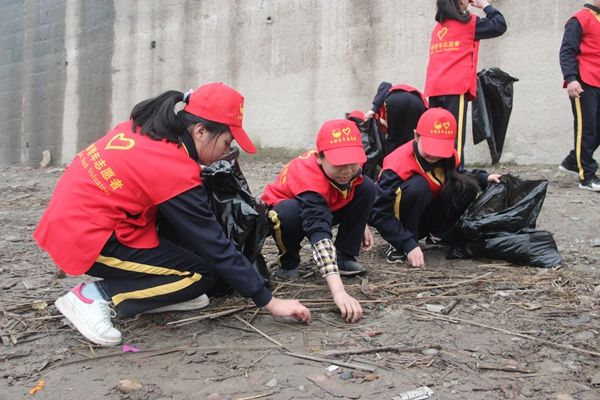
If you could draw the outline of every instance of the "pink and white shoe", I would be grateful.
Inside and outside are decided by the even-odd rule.
[[[72,289],[67,294],[60,297],[55,301],[55,305],[60,312],[70,321],[81,334],[93,343],[103,346],[112,346],[120,344],[122,339],[121,332],[113,327],[111,320],[116,314],[109,306],[108,302],[104,300],[94,300],[83,297],[81,290],[85,284],[81,283]]]

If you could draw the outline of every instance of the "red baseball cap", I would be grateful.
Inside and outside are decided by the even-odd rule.
[[[365,121],[365,114],[363,111],[359,110],[355,110],[347,114],[346,118],[357,122],[361,121],[359,122]]]
[[[420,136],[421,143],[423,151],[429,156],[446,158],[450,157],[454,154],[455,142],[457,127],[456,120],[452,113],[442,108],[431,108],[422,114],[417,124],[416,131]]]
[[[190,94],[188,103],[184,109],[187,112],[207,120],[227,125],[234,138],[241,148],[246,152],[252,154],[256,152],[256,148],[250,138],[242,127],[242,123],[244,110],[244,97],[238,92],[232,88],[222,83],[209,83],[199,87]]]
[[[332,165],[337,166],[357,163],[363,165],[366,161],[366,155],[363,148],[359,130],[355,122],[345,119],[339,119],[326,121],[320,128],[317,137],[316,146],[318,152],[323,152],[326,158]]]

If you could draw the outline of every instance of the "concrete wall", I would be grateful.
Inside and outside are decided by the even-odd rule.
[[[0,4],[0,166],[14,163],[37,164],[44,149],[50,149],[55,165],[68,163],[75,153],[119,121],[127,118],[132,107],[139,101],[170,89],[184,90],[209,81],[223,81],[237,88],[246,98],[245,126],[258,145],[267,147],[312,148],[316,131],[325,119],[341,117],[346,110],[369,108],[374,91],[381,80],[423,87],[435,1],[377,0],[176,0],[162,1],[140,0],[3,0]],[[505,14],[509,27],[507,35],[481,43],[479,69],[496,65],[516,77],[514,109],[502,161],[521,163],[558,163],[572,144],[572,118],[557,59],[564,23],[584,3],[573,0],[550,0],[543,2],[497,0],[493,3]],[[467,162],[486,162],[490,158],[485,143],[473,148],[469,137],[466,150]]]

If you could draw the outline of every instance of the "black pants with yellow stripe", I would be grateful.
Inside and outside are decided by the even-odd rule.
[[[456,119],[457,123],[457,135],[455,143],[455,147],[460,161],[459,170],[460,171],[464,170],[464,149],[466,137],[466,122],[468,103],[468,98],[467,94],[463,94],[459,95],[433,96],[429,97],[429,102],[430,108],[436,107],[440,107],[445,109],[452,113]]]
[[[431,189],[426,179],[419,175],[414,175],[400,185],[401,191],[397,192],[400,197],[399,210],[394,210],[396,218],[401,222],[403,227],[412,233],[415,241],[423,238],[430,233],[450,243],[454,240],[454,227],[461,215],[475,199],[478,193],[474,190],[469,189],[460,194],[456,194],[452,203],[448,204],[440,197],[433,198]]]
[[[375,193],[375,185],[370,178],[363,176],[364,182],[357,186],[352,201],[342,208],[333,212],[333,224],[338,226],[337,235],[335,241],[336,251],[355,257],[359,254],[368,218],[371,212]],[[269,213],[270,220],[272,224],[272,233],[279,251],[279,260],[283,269],[296,269],[300,261],[299,255],[300,245],[306,235],[303,229],[300,214],[300,203],[295,199],[289,199],[276,204]]]
[[[398,90],[390,93],[386,99],[384,105],[386,109],[387,119],[387,135],[385,141],[385,154],[387,155],[402,145],[410,141],[414,138],[414,131],[421,115],[427,110],[420,96],[415,93]]]
[[[105,245],[100,255],[90,270],[85,274],[103,279],[97,282],[101,290],[114,304],[119,316],[126,318],[156,308],[185,301],[199,296],[208,292],[213,285],[214,279],[214,273],[208,263],[200,256],[164,238],[160,238],[160,243],[158,247],[147,249],[137,249],[124,246],[113,235]]]
[[[589,179],[595,176],[597,171],[598,165],[593,155],[600,145],[600,88],[588,85],[582,82],[581,84],[584,91],[581,93],[579,98],[571,98],[571,103],[574,120],[574,147],[564,161],[569,165],[576,166],[579,172],[579,180]]]

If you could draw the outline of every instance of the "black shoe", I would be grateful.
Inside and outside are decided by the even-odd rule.
[[[341,276],[346,276],[361,275],[367,273],[367,269],[359,262],[357,261],[355,257],[346,255],[342,253],[338,253],[337,258],[338,268]]]
[[[407,257],[405,253],[403,251],[395,249],[391,244],[385,254],[386,260],[387,262],[392,264],[395,263],[404,263],[407,261]]]
[[[430,232],[427,236],[425,241],[427,245],[436,246],[449,246],[450,244],[443,239],[433,235]]]
[[[588,179],[580,180],[579,187],[578,185],[579,189],[581,189],[588,190],[596,192],[600,192],[600,179],[598,176],[594,176]]]
[[[286,281],[290,281],[298,278],[300,274],[298,268],[292,269],[285,269],[281,267],[279,267],[275,274],[276,278],[280,280]]]
[[[568,162],[566,158],[561,162],[561,163],[558,168],[560,171],[568,174],[574,176],[579,176],[579,170],[576,164],[575,164]]]

